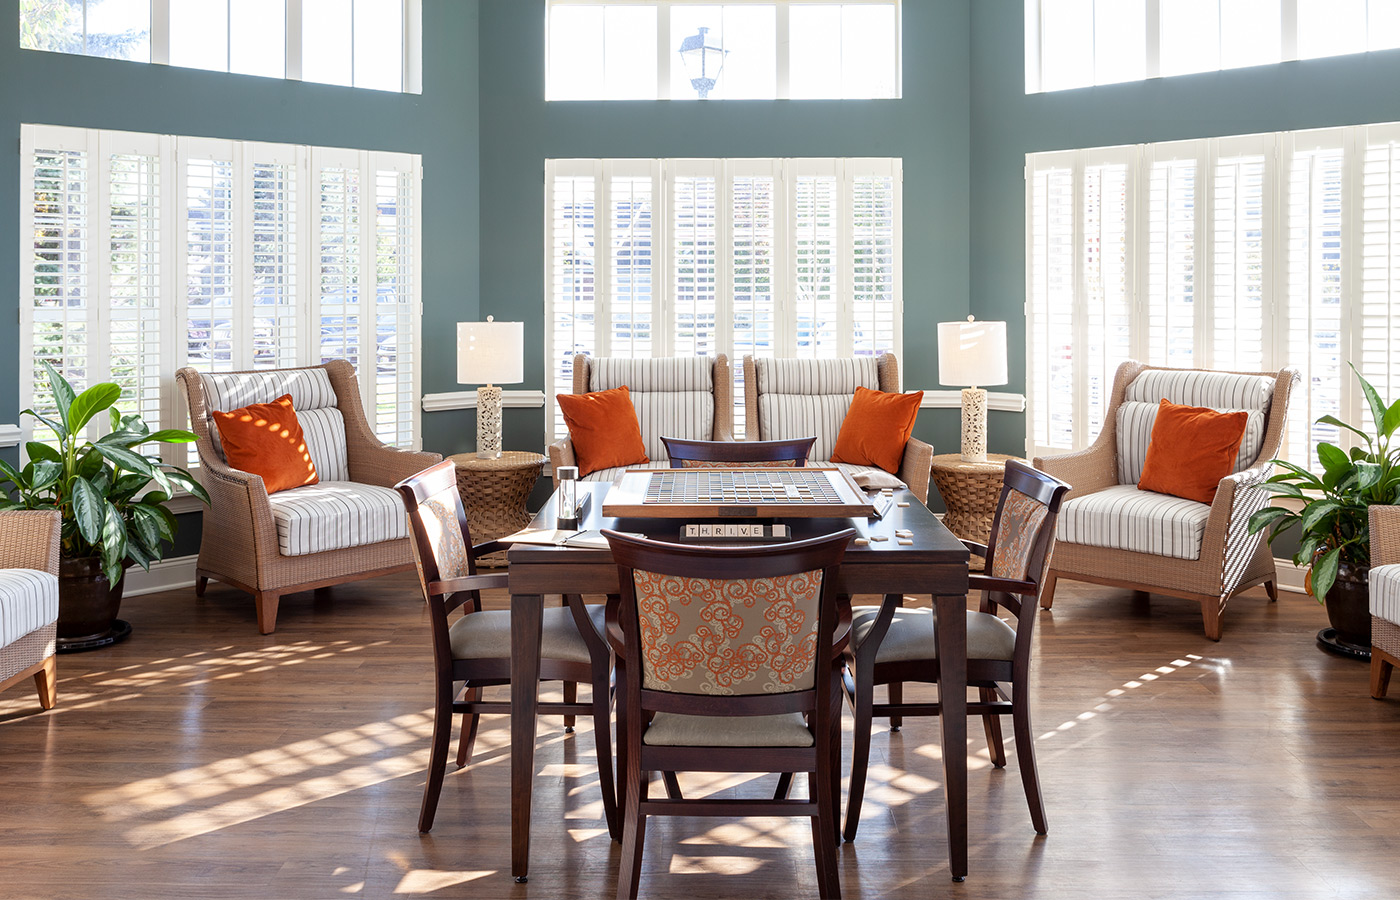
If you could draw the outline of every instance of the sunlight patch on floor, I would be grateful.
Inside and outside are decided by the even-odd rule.
[[[1053,729],[1040,735],[1038,740],[1044,740],[1071,729],[1080,722],[1091,719],[1101,713],[1111,711],[1114,707],[1114,700],[1128,695],[1130,691],[1143,687],[1165,676],[1173,674],[1205,658],[1195,654],[1185,654],[1183,658],[1179,657],[1166,664],[1126,682],[1120,687],[1107,690],[1104,696],[1095,701],[1090,710],[1080,713],[1074,718],[1061,723]]]

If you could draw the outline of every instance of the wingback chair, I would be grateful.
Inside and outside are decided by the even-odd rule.
[[[1400,665],[1400,507],[1376,505],[1369,509],[1371,561],[1372,567],[1369,572],[1369,600],[1371,616],[1371,695],[1378,700],[1386,697],[1394,666]]]
[[[877,486],[889,475],[874,467],[828,462],[857,387],[893,393],[900,391],[898,363],[893,353],[878,356],[829,359],[781,359],[744,357],[746,437],[752,440],[783,440],[815,436],[807,466],[836,466],[850,472],[859,483],[873,477]],[[934,447],[913,437],[909,439],[896,477],[922,502],[927,502]]]
[[[1065,578],[1196,600],[1201,604],[1206,637],[1221,639],[1221,615],[1231,596],[1262,583],[1272,601],[1277,595],[1274,559],[1262,535],[1248,533],[1248,518],[1270,501],[1271,494],[1260,486],[1273,473],[1272,461],[1280,449],[1291,390],[1301,377],[1294,367],[1268,373],[1243,373],[1163,368],[1128,360],[1117,371],[1102,431],[1089,448],[1070,454],[1035,458],[1034,466],[1073,485],[1057,523],[1056,544],[1040,606],[1051,609],[1057,579]],[[1137,489],[1160,400],[1178,404],[1249,412],[1248,424],[1231,474],[1221,479],[1212,504]]]
[[[366,420],[353,365],[342,359],[314,367],[207,374],[185,367],[176,374],[184,390],[197,443],[201,481],[211,497],[211,508],[204,513],[195,592],[201,597],[210,578],[254,594],[260,633],[268,634],[275,629],[280,596],[415,568],[404,506],[393,486],[404,478],[441,460],[440,454],[400,450],[381,443]],[[274,400],[289,393],[320,483],[268,494],[261,477],[227,465],[211,414]]]
[[[712,357],[642,358],[593,358],[583,355],[574,356],[572,394],[578,394],[627,387],[637,416],[649,465],[608,468],[587,474],[583,481],[611,481],[625,468],[670,468],[662,436],[693,440],[733,441],[733,386],[729,359],[722,354]],[[566,436],[548,447],[552,475],[557,480],[558,467],[576,465],[572,441]]]
[[[36,511],[13,510],[0,512],[0,691],[33,676],[41,708],[52,709],[56,702],[56,673],[55,662],[61,522],[59,512],[52,510]]]

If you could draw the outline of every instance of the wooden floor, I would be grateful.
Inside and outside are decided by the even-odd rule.
[[[400,576],[283,599],[276,635],[258,636],[251,600],[215,585],[201,601],[188,590],[130,599],[122,610],[136,632],[123,646],[59,659],[59,707],[46,714],[22,685],[0,695],[0,896],[8,898],[596,897],[613,894],[619,853],[605,833],[588,726],[566,737],[557,718],[542,721],[531,882],[516,886],[509,877],[508,731],[504,717],[486,718],[473,768],[448,777],[433,834],[415,832],[429,730],[430,674],[426,619],[412,579]],[[1369,699],[1366,665],[1324,655],[1313,642],[1325,616],[1313,601],[1290,593],[1273,606],[1254,592],[1231,603],[1220,644],[1204,639],[1196,604],[1102,588],[1063,585],[1053,612],[1041,613],[1034,708],[1050,835],[1038,838],[1031,829],[1013,757],[1006,771],[990,767],[980,727],[970,726],[971,875],[962,885],[949,882],[936,722],[919,719],[894,736],[879,725],[860,839],[841,851],[846,897],[957,898],[1380,898],[1400,895],[1400,702]],[[668,821],[649,825],[643,897],[815,897],[810,831],[800,821]],[[772,777],[682,776],[688,791],[771,792]]]

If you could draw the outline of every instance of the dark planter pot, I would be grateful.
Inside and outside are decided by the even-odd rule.
[[[1337,579],[1326,596],[1325,605],[1331,626],[1335,631],[1338,640],[1355,646],[1369,648],[1371,644],[1371,618],[1369,604],[1368,569],[1343,565],[1339,567]]]
[[[95,557],[65,558],[60,559],[59,590],[59,616],[57,626],[57,644],[60,651],[93,649],[113,643],[130,635],[130,625],[117,619],[121,603],[125,577],[114,587],[110,585],[101,565],[101,559]]]

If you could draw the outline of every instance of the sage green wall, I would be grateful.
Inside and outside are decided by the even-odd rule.
[[[1008,320],[1011,390],[1024,391],[1024,271],[1024,160],[1030,152],[1208,137],[1400,120],[1400,51],[1387,51],[1041,94],[1024,93],[1024,0],[974,0],[971,19],[972,75],[971,130],[971,307],[980,318]],[[1024,446],[1024,416],[992,412],[990,442],[994,448],[1019,453]]]
[[[482,313],[527,323],[526,388],[543,388],[544,166],[548,158],[784,157],[901,157],[904,162],[904,381],[907,389],[938,388],[933,339],[935,322],[963,316],[968,310],[969,0],[920,0],[903,4],[903,99],[882,101],[782,101],[545,103],[545,5],[543,0],[481,0]],[[542,445],[545,420],[541,410],[505,410],[505,445],[524,448]],[[944,452],[957,446],[957,411],[924,410],[916,433]]]
[[[423,0],[423,93],[416,96],[18,49],[18,0],[0,0],[0,285],[0,355],[0,404],[0,423],[18,423],[18,378],[29,362],[18,358],[18,285],[22,276],[19,227],[21,161],[18,152],[21,123],[32,123],[418,153],[423,157],[423,385],[425,392],[456,390],[454,322],[476,318],[479,280],[478,23],[476,0]],[[424,416],[424,444],[450,453],[468,448],[471,438],[468,412]],[[177,552],[190,552],[198,529],[188,520]]]

